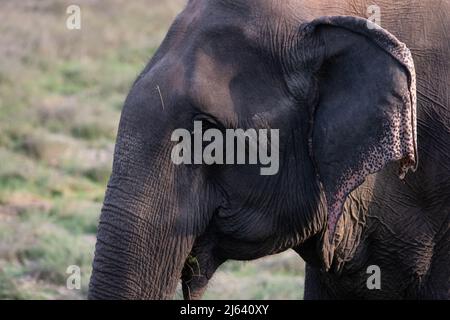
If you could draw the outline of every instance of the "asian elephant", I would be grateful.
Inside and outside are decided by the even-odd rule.
[[[134,83],[124,105],[116,145],[113,168],[101,214],[89,293],[90,299],[171,299],[181,278],[185,299],[199,299],[217,268],[228,259],[250,260],[293,249],[307,262],[305,299],[450,299],[450,0],[374,0],[190,0],[174,22],[160,48]],[[173,131],[181,128],[192,131],[195,121],[221,132],[231,128],[279,129],[279,172],[274,175],[260,175],[259,164],[175,164],[171,158],[175,142],[171,139]],[[380,286],[374,289],[367,285],[371,265],[380,269]],[[380,27],[369,21],[368,9],[374,3],[380,8]]]

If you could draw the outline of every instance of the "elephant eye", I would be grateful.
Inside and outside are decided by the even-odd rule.
[[[199,121],[203,123],[202,124],[204,130],[213,129],[218,129],[224,132],[225,128],[214,116],[207,114],[198,114],[193,117],[193,122]]]

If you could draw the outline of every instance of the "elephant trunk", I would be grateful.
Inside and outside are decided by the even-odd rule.
[[[148,136],[139,133],[140,124],[133,119],[128,120],[126,114],[122,119],[115,151],[113,173],[109,182],[100,219],[92,274],[89,289],[89,299],[169,299],[173,297],[185,262],[193,245],[193,236],[188,234],[184,228],[180,226],[180,209],[176,200],[175,169],[170,160],[170,152],[162,142],[149,143]]]
[[[89,292],[89,299],[170,299],[173,295],[185,261],[190,249],[184,238],[178,235],[166,218],[154,219],[146,219],[136,212],[146,210],[147,206],[129,194],[110,185],[101,215]],[[153,214],[149,212],[149,216],[163,216],[163,214]],[[142,209],[135,207],[140,205]]]

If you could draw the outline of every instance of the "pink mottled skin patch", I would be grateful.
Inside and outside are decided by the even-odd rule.
[[[331,236],[329,240],[332,240],[336,231],[337,224],[342,214],[344,203],[349,193],[362,184],[367,176],[378,171],[391,161],[396,161],[400,160],[400,178],[403,179],[410,168],[414,167],[415,163],[414,157],[414,153],[411,153],[411,144],[406,144],[403,148],[399,148],[400,144],[396,143],[389,144],[386,140],[391,140],[389,139],[384,139],[384,144],[377,148],[379,150],[370,152],[368,156],[362,158],[367,158],[362,163],[360,169],[355,171],[350,170],[342,177],[340,185],[337,192],[331,196],[328,202],[328,230]],[[382,150],[385,152],[380,152]]]
[[[369,175],[377,172],[383,168],[386,164],[392,161],[400,161],[400,178],[403,179],[410,168],[414,168],[416,162],[415,157],[415,148],[413,136],[413,131],[410,125],[412,115],[409,107],[409,103],[405,103],[405,106],[399,106],[397,112],[392,118],[384,133],[379,145],[373,147],[360,155],[360,165],[356,168],[350,169],[342,176],[335,194],[331,195],[328,204],[328,229],[333,240],[339,218],[342,214],[344,203],[349,193],[364,182],[365,178]]]

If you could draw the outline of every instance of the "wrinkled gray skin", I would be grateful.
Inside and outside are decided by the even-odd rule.
[[[293,248],[307,261],[305,299],[449,299],[450,290],[450,235],[449,231],[450,189],[450,74],[449,1],[376,1],[381,8],[382,26],[407,45],[413,54],[417,75],[417,133],[418,155],[407,153],[411,140],[405,135],[396,136],[391,126],[399,116],[404,120],[414,113],[408,106],[411,75],[403,63],[378,42],[373,33],[364,31],[360,20],[348,17],[331,19],[335,25],[312,21],[321,16],[365,16],[369,2],[332,0],[261,0],[247,1],[191,0],[176,20],[160,48],[133,86],[124,106],[116,147],[114,165],[101,216],[89,294],[91,299],[170,299],[174,295],[178,281],[182,278],[185,298],[199,299],[218,266],[229,259],[250,260]],[[202,120],[205,126],[223,128],[280,128],[280,172],[275,176],[260,176],[258,166],[174,166],[169,158],[173,147],[170,136],[177,127],[192,130],[194,120]],[[345,173],[358,174],[357,161],[374,161],[365,150],[378,147],[381,166],[374,175],[363,174],[364,181],[346,199],[343,213],[334,229],[330,206]],[[368,290],[366,269],[372,264],[381,268],[381,290]],[[417,171],[408,173],[403,181],[398,176],[400,157],[412,166],[419,160]],[[386,142],[396,137],[402,157],[388,154]],[[413,120],[401,129],[414,130]]]

